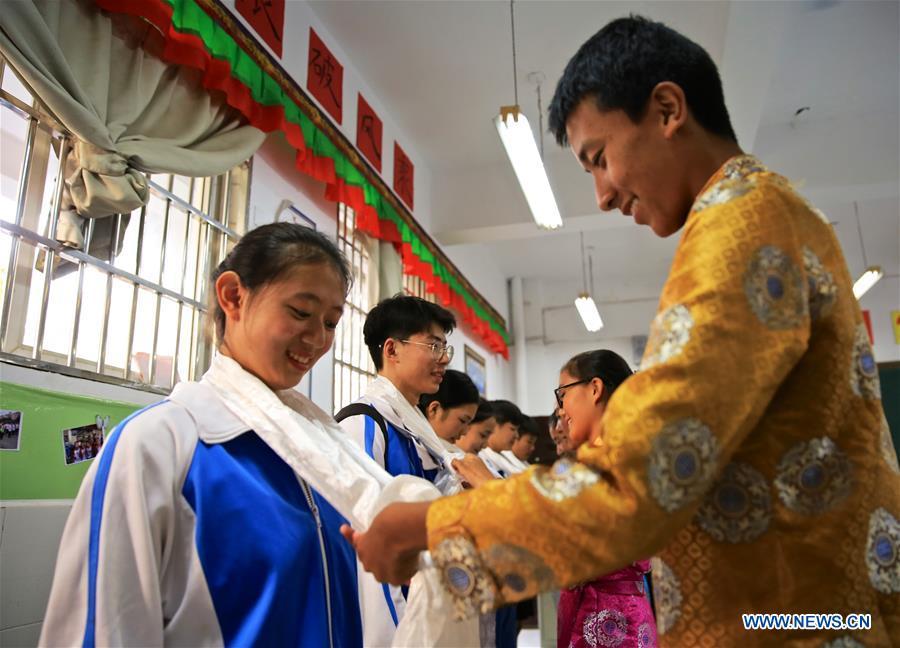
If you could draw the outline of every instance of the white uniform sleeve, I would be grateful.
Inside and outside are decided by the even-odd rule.
[[[344,419],[339,424],[349,437],[381,467],[385,468],[385,442],[383,433],[377,423],[369,417],[364,415],[355,415]]]
[[[160,574],[167,546],[171,546],[174,527],[175,501],[182,470],[179,459],[191,454],[173,432],[176,426],[193,425],[192,421],[179,406],[164,401],[128,419],[114,430],[86,475],[72,509],[63,534],[47,611],[40,641],[41,646],[98,645],[139,646],[161,646],[164,642],[164,624]]]

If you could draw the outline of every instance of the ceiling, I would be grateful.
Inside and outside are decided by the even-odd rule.
[[[540,71],[547,77],[541,88],[544,111],[561,70],[579,45],[609,20],[635,12],[666,23],[703,45],[719,66],[732,119],[742,147],[758,155],[771,169],[784,173],[835,222],[852,274],[865,269],[859,229],[869,264],[877,263],[895,277],[900,271],[900,86],[900,18],[897,1],[811,1],[583,2],[524,0],[515,3],[519,103],[538,134],[537,88],[526,79],[529,72]],[[431,211],[422,219],[451,257],[461,250],[490,257],[500,273],[556,287],[544,303],[571,303],[573,287],[581,284],[579,233],[593,250],[597,299],[628,302],[659,295],[678,237],[662,240],[618,213],[599,214],[590,181],[568,153],[545,135],[545,163],[566,226],[551,234],[537,230],[491,121],[499,106],[514,103],[509,3],[488,1],[345,0],[309,3],[417,149],[431,175]],[[643,332],[647,324],[642,312],[635,332]],[[800,107],[810,107],[796,120],[793,115]]]

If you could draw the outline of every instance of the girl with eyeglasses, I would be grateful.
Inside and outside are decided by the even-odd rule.
[[[642,560],[592,581],[562,591],[559,599],[557,628],[558,646],[577,648],[602,645],[633,646],[649,647],[657,645],[656,627],[650,602],[646,595],[644,574],[650,571],[650,560]],[[601,420],[611,395],[632,373],[626,361],[610,350],[596,350],[575,355],[560,370],[559,386],[555,391],[560,419],[568,425],[570,446],[574,450],[583,443],[602,441]],[[558,463],[572,461],[564,457]]]

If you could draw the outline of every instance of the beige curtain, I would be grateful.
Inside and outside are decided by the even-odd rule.
[[[84,218],[102,218],[118,213],[129,213],[149,199],[147,180],[143,172],[204,176],[222,173],[250,157],[263,142],[264,133],[253,127],[217,93],[209,94],[201,85],[199,73],[183,67],[169,65],[147,53],[141,45],[157,35],[147,23],[121,16],[109,17],[86,0],[3,0],[0,15],[0,50],[12,66],[75,138],[67,169],[57,239],[67,245],[82,249]]]

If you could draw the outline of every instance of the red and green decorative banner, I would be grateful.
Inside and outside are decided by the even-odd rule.
[[[493,351],[507,358],[509,338],[502,319],[483,299],[431,240],[382,180],[368,168],[359,153],[309,99],[298,86],[242,28],[230,13],[214,0],[94,0],[105,11],[140,17],[155,26],[161,35],[160,42],[145,42],[146,49],[166,62],[192,67],[203,73],[202,82],[205,88],[222,92],[230,105],[242,113],[250,124],[265,132],[281,131],[296,152],[296,168],[326,185],[326,199],[345,203],[356,211],[358,229],[379,239],[392,242],[399,248],[405,272],[423,279],[427,291],[460,314],[463,322]]]

